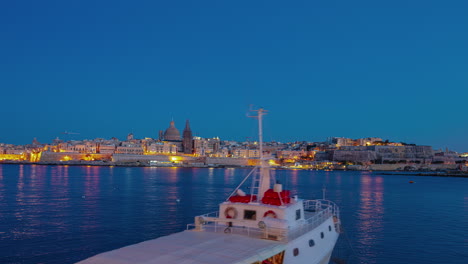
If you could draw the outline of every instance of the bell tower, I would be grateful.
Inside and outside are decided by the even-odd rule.
[[[186,125],[183,132],[183,145],[184,153],[187,154],[192,154],[193,152],[193,141],[192,132],[190,128],[189,120],[186,120]]]

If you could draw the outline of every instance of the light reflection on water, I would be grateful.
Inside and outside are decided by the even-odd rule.
[[[249,169],[159,168],[146,168],[0,165],[0,263],[71,263],[98,253],[183,230],[187,224],[193,222],[193,216],[214,211],[220,202],[224,201],[242,179],[249,173]],[[420,177],[415,184],[409,185],[407,176],[385,176],[369,172],[336,172],[275,170],[271,173],[286,187],[304,199],[322,198],[322,187],[326,185],[326,197],[340,205],[343,225],[358,255],[350,259],[348,263],[465,263],[467,241],[463,235],[467,228],[459,221],[466,218],[468,208],[467,179]],[[443,255],[438,254],[441,247],[446,249]]]
[[[358,238],[361,243],[360,249],[370,258],[375,259],[380,252],[374,250],[370,251],[367,249],[375,248],[375,245],[379,236],[383,231],[383,218],[385,211],[383,205],[384,199],[383,194],[384,190],[382,177],[373,175],[368,172],[362,172],[361,177],[360,204],[358,211],[356,220],[360,223],[358,226]],[[367,262],[373,264],[375,260]]]

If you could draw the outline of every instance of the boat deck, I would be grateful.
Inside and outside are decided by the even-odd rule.
[[[174,234],[147,241],[115,250],[99,254],[77,263],[82,264],[132,264],[136,263],[155,264],[173,264],[177,263],[192,264],[217,264],[221,263],[230,264],[250,264],[256,261],[260,261],[277,254],[285,250],[286,244],[275,241],[259,239],[255,239],[240,235],[209,232],[186,231]]]

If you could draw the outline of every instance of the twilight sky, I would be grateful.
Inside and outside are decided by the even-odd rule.
[[[421,0],[365,1],[310,0],[304,1],[118,1],[114,0],[98,1],[20,1],[0,2],[0,81],[1,101],[0,143],[27,144],[35,137],[42,142],[49,142],[56,137],[71,139],[124,137],[131,131],[138,138],[158,136],[158,130],[166,129],[172,117],[181,131],[186,119],[190,119],[194,135],[239,140],[255,136],[255,121],[246,117],[249,105],[262,106],[270,111],[265,120],[265,139],[281,141],[305,140],[310,141],[323,141],[332,136],[356,138],[373,137],[468,152],[468,0],[442,1]],[[75,132],[81,135],[63,135],[63,131]]]

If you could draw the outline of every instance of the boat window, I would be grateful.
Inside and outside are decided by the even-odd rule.
[[[329,226],[329,231],[332,231],[332,229],[330,225]]]
[[[294,256],[298,256],[299,254],[299,249],[298,248],[294,248],[293,253]]]
[[[321,237],[323,240],[324,237],[324,233],[322,231],[321,233]]]
[[[256,220],[256,211],[254,210],[244,210],[244,219],[249,220]]]
[[[299,220],[301,217],[301,210],[299,209],[297,210],[296,211],[296,220]]]
[[[315,244],[314,240],[312,239],[310,239],[309,242],[309,247],[313,247]]]

